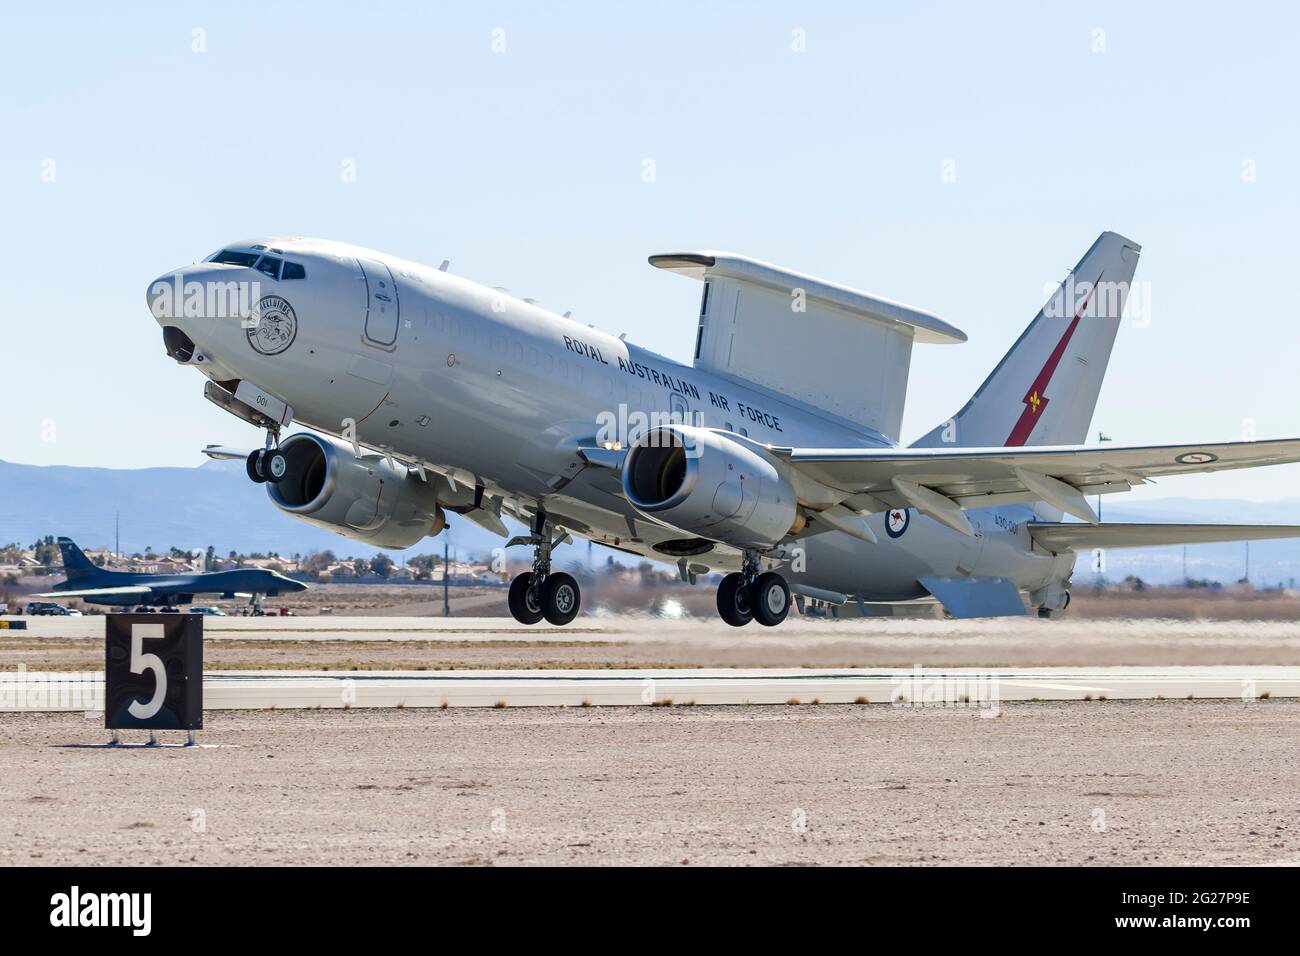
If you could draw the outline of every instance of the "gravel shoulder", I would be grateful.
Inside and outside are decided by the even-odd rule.
[[[1008,704],[1000,718],[982,718],[971,710],[897,708],[885,705],[211,713],[197,749],[104,748],[105,730],[79,715],[6,715],[0,722],[0,864],[882,864],[1252,864],[1300,861],[1299,766],[1300,702],[1175,701]]]

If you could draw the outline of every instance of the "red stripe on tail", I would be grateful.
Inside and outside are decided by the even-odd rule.
[[[1099,276],[1073,318],[1062,337],[1055,347],[1022,400],[1025,407],[1006,441],[1004,446],[1024,446],[1050,400],[1045,396],[1045,391],[1081,319],[1083,313],[1103,278]]]

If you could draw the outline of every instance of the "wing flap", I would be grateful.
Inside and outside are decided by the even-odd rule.
[[[1004,616],[1021,616],[1026,614],[1025,605],[1014,582],[1006,578],[961,578],[930,576],[918,579],[920,583],[937,599],[952,616],[959,619]]]
[[[1030,522],[1027,527],[1035,543],[1052,552],[1091,550],[1097,548],[1132,548],[1300,537],[1300,526],[1276,525],[1163,524],[1159,523],[1111,523],[1096,525],[1069,523]]]

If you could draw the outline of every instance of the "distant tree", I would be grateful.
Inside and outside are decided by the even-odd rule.
[[[382,578],[387,579],[392,573],[396,565],[389,556],[382,552],[380,552],[371,559],[370,564],[372,573]]]
[[[328,550],[320,552],[308,552],[300,562],[300,570],[308,574],[317,576],[333,565],[337,563],[337,559],[332,551]]]
[[[440,566],[442,560],[441,556],[430,554],[421,554],[409,557],[406,561],[407,566],[419,572],[424,572],[425,578],[434,567]]]
[[[43,567],[35,573],[43,574],[47,568],[61,564],[61,553],[52,536],[47,536],[34,543],[32,548],[34,559]]]

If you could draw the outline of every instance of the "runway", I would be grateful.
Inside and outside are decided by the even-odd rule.
[[[893,706],[997,708],[1001,703],[1016,701],[1096,701],[1204,698],[1245,700],[1300,697],[1300,667],[1243,666],[1239,667],[982,668],[838,669],[686,669],[453,671],[305,671],[207,672],[204,681],[204,710],[486,707],[609,707],[776,704],[889,704]],[[102,711],[102,673],[11,672],[0,675],[0,711]]]

